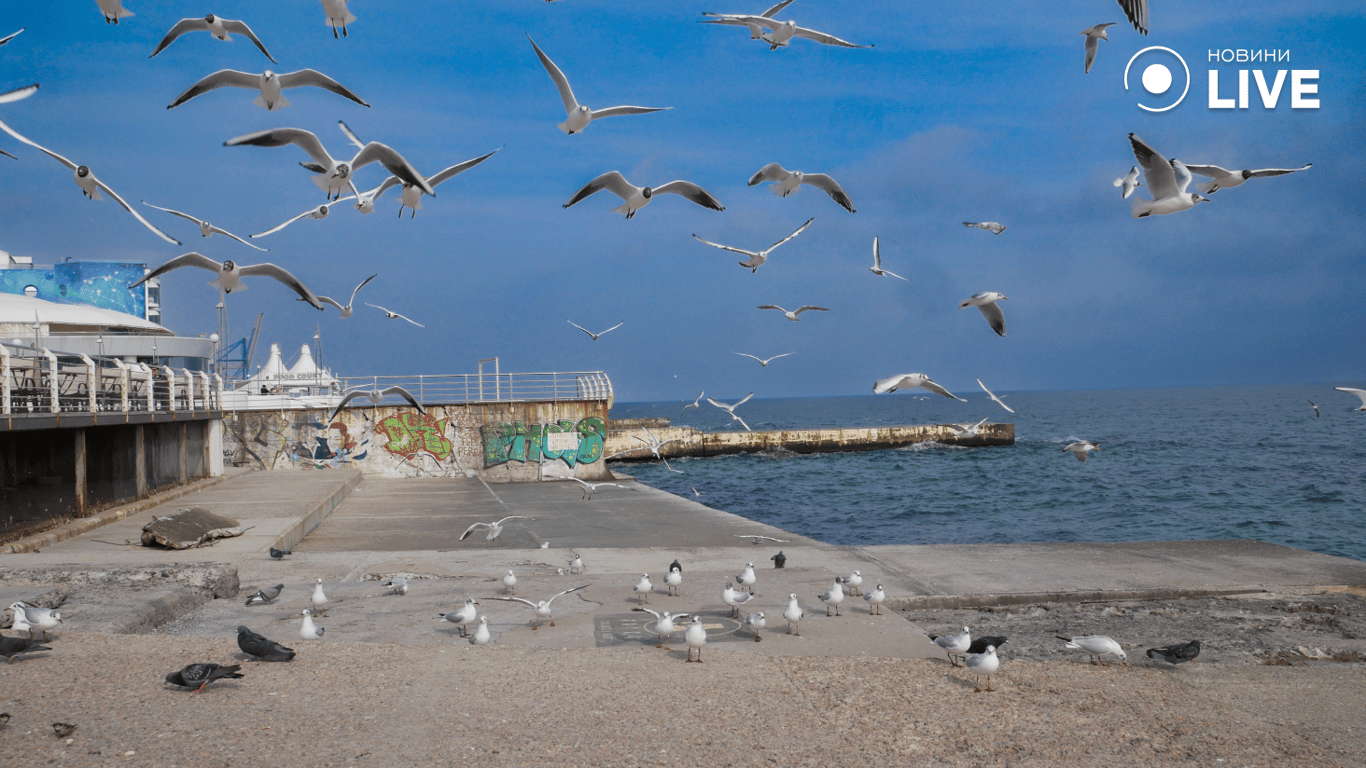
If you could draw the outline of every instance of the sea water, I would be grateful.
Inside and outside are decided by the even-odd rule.
[[[874,396],[751,400],[735,410],[755,430],[975,422],[983,418],[1016,424],[1014,446],[963,447],[928,442],[890,450],[802,455],[784,451],[670,461],[677,474],[658,462],[616,462],[612,466],[650,485],[753,520],[837,545],[1256,539],[1366,561],[1366,537],[1360,532],[1366,512],[1366,412],[1351,411],[1360,401],[1330,384],[1007,393],[1003,400],[1017,411],[1013,415],[978,392],[957,392],[967,404],[913,390]],[[611,418],[663,417],[708,431],[744,428],[704,400],[699,409],[680,414],[682,403],[618,403]],[[1100,443],[1085,464],[1061,448],[1079,438]],[[1309,400],[1319,405],[1322,417],[1316,417]]]

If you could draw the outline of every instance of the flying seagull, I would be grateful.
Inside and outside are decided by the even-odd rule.
[[[26,28],[22,28],[15,32],[0,39],[0,47],[6,44],[26,30]]]
[[[293,290],[311,305],[320,310],[325,309],[314,293],[290,273],[282,268],[270,263],[242,266],[228,259],[221,263],[195,252],[190,252],[174,258],[147,274],[128,287],[134,287],[177,268],[193,266],[217,272],[219,277],[209,283],[226,293],[248,288],[241,281],[242,277],[261,276],[274,278]]]
[[[873,48],[873,45],[857,45],[825,33],[798,26],[794,21],[779,21],[772,17],[787,6],[792,0],[786,0],[757,16],[707,13],[702,15],[712,17],[703,23],[738,26],[743,26],[749,29],[752,39],[759,39],[769,44],[771,50],[787,46],[794,37],[807,39],[823,44],[851,48]]]
[[[966,308],[970,306],[977,306],[992,328],[999,336],[1004,337],[1006,333],[1005,323],[1003,314],[996,302],[1009,298],[997,292],[980,292],[975,294],[970,298],[960,303],[960,308]]]
[[[919,387],[940,395],[965,402],[965,400],[954,395],[933,381],[926,375],[919,373],[910,373],[897,375],[877,381],[872,389],[875,394],[881,394],[894,392],[902,388],[914,388]]]
[[[120,0],[95,0],[104,17],[107,24],[111,24],[118,25],[120,19],[134,16],[133,12],[129,11],[123,7]]]
[[[347,37],[347,25],[355,21],[356,17],[349,12],[348,6],[349,0],[321,0],[326,19],[326,23],[331,27],[334,33],[334,39],[339,39],[337,29],[340,24],[341,30],[341,37]]]
[[[950,424],[949,427],[954,433],[955,438],[963,439],[978,436],[980,427],[988,420],[984,418],[975,424]]]
[[[308,218],[313,219],[324,219],[328,217],[330,213],[331,207],[324,204],[316,207],[289,219],[282,223],[272,228],[262,232],[249,235],[250,238],[254,238],[263,237],[278,232],[293,223],[302,219]]]
[[[680,420],[687,409],[700,409],[700,402],[706,391],[702,391],[694,401],[692,404],[686,404],[686,401],[683,401],[685,404],[680,413]]]
[[[1278,176],[1306,170],[1312,167],[1312,162],[1299,168],[1281,169],[1236,170],[1230,171],[1215,165],[1186,165],[1187,169],[1192,173],[1212,178],[1212,181],[1200,183],[1196,188],[1207,194],[1212,194],[1220,189],[1235,187],[1241,185],[1249,179]]]
[[[995,235],[999,235],[1006,230],[1007,227],[997,222],[963,222],[964,227],[984,229],[991,232]]]
[[[654,195],[668,193],[677,194],[703,207],[722,212],[726,208],[710,194],[697,185],[687,181],[675,180],[658,187],[637,187],[629,183],[622,174],[615,170],[600,175],[578,191],[561,207],[568,208],[605,188],[626,202],[611,211],[618,213],[624,213],[627,219],[631,219],[639,209],[648,204]]]
[[[397,176],[390,176],[376,188],[358,196],[357,208],[364,213],[372,213],[374,200],[393,186],[401,185],[401,204],[398,214],[400,218],[404,208],[410,208],[413,212],[409,218],[414,218],[417,210],[422,208],[420,201],[423,190],[416,185],[405,181]],[[449,167],[425,179],[429,186],[433,188],[461,173],[478,165],[500,150],[495,150],[482,156],[465,161]],[[366,146],[344,122],[339,120],[339,128],[352,144],[361,150]]]
[[[425,328],[426,326],[402,315],[377,305],[366,303],[366,305],[379,309],[385,314],[388,319],[403,319],[419,327]]]
[[[1014,409],[1013,409],[1008,406],[996,395],[984,385],[978,377],[977,380],[979,385],[988,395],[990,399],[996,402],[1009,412],[1015,413]]]
[[[362,397],[367,398],[372,406],[377,406],[388,395],[397,395],[403,398],[411,405],[421,413],[425,414],[426,410],[416,399],[412,394],[402,387],[396,385],[380,390],[376,384],[373,388],[368,390],[361,388],[349,390],[328,417],[327,423],[331,423],[342,409],[351,401]]]
[[[1135,157],[1142,168],[1152,200],[1135,199],[1132,205],[1131,217],[1136,218],[1175,213],[1190,209],[1200,202],[1209,202],[1208,198],[1196,193],[1187,193],[1186,189],[1192,179],[1191,171],[1175,157],[1169,161],[1131,132],[1129,138]]]
[[[770,163],[759,170],[748,181],[748,186],[754,186],[762,182],[773,182],[769,188],[774,194],[784,198],[797,191],[800,186],[805,184],[825,191],[832,199],[851,213],[856,213],[851,200],[841,186],[826,174],[810,174],[799,171],[787,171],[779,163]]]
[[[202,18],[186,18],[176,23],[149,56],[149,58],[155,57],[184,34],[195,31],[208,31],[212,36],[221,41],[231,41],[231,33],[241,34],[249,38],[272,63],[277,63],[259,39],[243,21],[226,19],[209,14]]]
[[[181,245],[180,241],[171,237],[147,221],[122,198],[103,182],[97,179],[89,167],[85,165],[78,165],[59,154],[47,149],[19,134],[1,120],[0,128],[16,139],[37,149],[55,159],[74,172],[75,183],[80,187],[84,195],[94,200],[102,199],[101,191],[107,194],[145,226],[164,240],[175,245]],[[37,89],[35,85],[9,92],[6,96],[23,92],[22,99]],[[0,101],[16,99],[0,99]]]
[[[583,494],[580,500],[587,500],[592,498],[593,494],[597,492],[598,488],[608,486],[624,488],[626,487],[616,482],[600,482],[594,483],[585,481],[576,477],[572,477],[567,478],[580,484],[583,489]]]
[[[762,367],[766,367],[771,361],[782,357],[791,355],[796,353],[786,353],[774,356],[767,359],[762,359],[756,356],[749,354],[736,352],[737,355],[748,357],[759,362]]]
[[[369,142],[349,161],[334,160],[325,150],[315,134],[309,131],[293,128],[278,128],[242,135],[224,142],[225,147],[247,145],[269,147],[279,147],[294,143],[311,156],[314,162],[301,164],[318,175],[313,178],[314,183],[334,198],[339,198],[345,188],[349,187],[353,193],[359,194],[351,179],[351,174],[363,166],[377,162],[406,183],[414,184],[428,194],[435,197],[435,192],[426,180],[411,164],[392,148],[378,142]]]
[[[533,629],[537,629],[541,620],[548,620],[551,627],[555,626],[553,619],[552,604],[558,597],[585,589],[591,585],[583,585],[565,590],[551,597],[547,600],[535,602],[517,597],[511,597],[497,596],[489,599],[493,599],[512,602],[521,602],[532,608],[534,613],[533,624]]]
[[[1356,396],[1361,399],[1362,403],[1359,407],[1352,409],[1358,411],[1366,411],[1366,389],[1362,389],[1345,387],[1335,387],[1334,389],[1338,391],[1342,391]]]
[[[766,249],[758,252],[753,252],[704,240],[693,233],[694,238],[707,245],[724,250],[745,255],[750,259],[737,263],[743,267],[750,268],[753,273],[757,272],[758,267],[766,262],[771,251],[782,245],[795,237],[810,225],[815,218],[811,218],[789,235]]]
[[[1099,444],[1091,441],[1080,440],[1068,444],[1061,449],[1064,452],[1069,451],[1073,452],[1077,459],[1084,463],[1087,462],[1087,456],[1089,452],[1099,450]]]
[[[215,233],[224,235],[243,244],[261,251],[269,250],[254,245],[233,234],[211,224],[182,212],[153,205],[143,200],[143,204],[158,210],[166,212],[193,222],[198,226],[202,237],[209,237]]]
[[[468,527],[458,540],[463,541],[471,535],[476,529],[483,528],[487,528],[486,540],[490,541],[494,541],[498,540],[507,521],[513,519],[522,519],[535,520],[535,518],[519,515],[512,515],[493,522],[477,522]]]
[[[1116,0],[1135,29],[1144,35],[1148,34],[1149,19],[1148,8],[1148,0]]]
[[[618,106],[594,111],[587,106],[578,103],[564,74],[527,35],[541,62],[557,88],[568,116],[566,120],[557,126],[562,131],[569,135],[581,132],[592,120],[615,116],[644,114],[672,108],[654,108],[635,106]]]
[[[240,673],[241,665],[222,666],[214,663],[196,663],[188,665],[179,671],[170,673],[165,676],[165,681],[171,684],[192,689],[195,693],[201,691],[211,682],[219,679],[244,678]]]
[[[364,280],[354,289],[348,302],[345,306],[326,296],[318,296],[319,300],[324,303],[329,304],[341,311],[340,317],[344,319],[350,317],[353,313],[353,305],[356,294],[366,285],[378,275],[374,274]]]
[[[1113,23],[1105,23],[1091,26],[1078,34],[1086,36],[1085,45],[1085,73],[1088,74],[1094,62],[1097,53],[1099,40],[1108,40],[1107,27],[1116,25]]]
[[[1139,170],[1137,166],[1133,166],[1129,172],[1124,176],[1113,179],[1112,185],[1118,188],[1122,188],[1122,198],[1126,199],[1130,197],[1138,186],[1142,186],[1142,182],[1139,178]]]
[[[1308,401],[1315,413],[1317,418],[1322,416],[1317,405],[1311,400]]]
[[[587,334],[593,341],[597,341],[601,336],[619,327],[624,324],[624,321],[601,332],[595,334],[572,322],[567,320],[571,325]]]
[[[747,423],[733,411],[746,402],[755,394],[752,391],[739,401],[733,404],[725,404],[708,397],[706,398],[709,403],[727,412],[733,420],[737,421],[745,427],[747,431],[752,431]]]
[[[873,247],[874,265],[868,269],[878,276],[889,276],[904,280],[908,279],[883,269],[880,254],[879,238],[875,236]]]
[[[279,74],[269,70],[257,74],[225,69],[206,76],[177,97],[166,109],[171,109],[209,91],[227,87],[258,89],[260,94],[252,103],[270,111],[284,108],[292,104],[282,94],[282,89],[310,86],[322,88],[347,98],[365,107],[370,107],[368,103],[333,79],[315,70],[305,69],[290,73]]]
[[[762,305],[757,307],[762,310],[777,310],[784,313],[784,316],[790,321],[799,321],[799,315],[807,311],[829,311],[828,308],[810,305],[805,305],[794,311],[788,311],[781,307],[776,305]]]

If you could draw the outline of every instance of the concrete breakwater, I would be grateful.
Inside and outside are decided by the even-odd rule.
[[[964,438],[955,437],[955,425],[916,425],[869,428],[842,428],[704,432],[692,427],[651,427],[648,435],[644,428],[609,429],[604,448],[606,458],[618,460],[650,460],[655,456],[647,443],[651,434],[663,443],[658,452],[665,457],[700,457],[779,450],[807,453],[878,450],[931,441],[944,444],[968,446],[1010,445],[1015,442],[1014,423],[987,424],[981,425],[976,436]]]

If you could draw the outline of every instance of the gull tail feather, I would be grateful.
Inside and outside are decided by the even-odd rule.
[[[1131,218],[1141,218],[1151,215],[1152,210],[1155,206],[1154,201],[1139,198],[1133,201],[1131,209]]]

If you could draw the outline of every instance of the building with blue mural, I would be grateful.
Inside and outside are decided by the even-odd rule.
[[[0,251],[0,293],[25,295],[57,304],[94,306],[119,312],[154,322],[160,323],[160,288],[154,280],[132,289],[127,288],[146,274],[146,264],[138,262],[98,261],[70,261],[53,265],[34,265],[30,257],[19,257]]]

